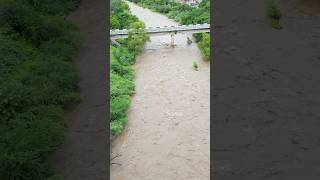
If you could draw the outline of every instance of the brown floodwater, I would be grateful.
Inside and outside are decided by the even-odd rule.
[[[175,47],[170,47],[170,34],[158,36],[151,36],[151,42],[147,43],[142,54],[137,57],[135,66],[136,72],[135,85],[136,83],[136,93],[132,98],[132,103],[129,112],[129,121],[123,133],[112,143],[111,156],[112,162],[111,169],[111,180],[209,180],[210,168],[210,63],[203,61],[200,53],[195,43],[187,45],[187,36],[191,37],[191,34],[179,34],[175,35]],[[145,23],[147,27],[154,26],[177,25],[177,23],[162,15],[140,7],[132,3],[128,2],[132,13]],[[199,65],[198,71],[193,70],[193,64],[194,60]]]

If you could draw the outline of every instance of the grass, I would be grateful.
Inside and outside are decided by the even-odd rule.
[[[272,19],[271,22],[271,27],[275,29],[282,29],[282,27],[279,20],[275,19]]]
[[[275,0],[268,0],[267,3],[267,17],[271,19],[271,27],[275,29],[282,29],[282,27],[280,23],[280,20],[282,16],[281,12]]]
[[[193,66],[194,70],[198,71],[198,65],[196,61],[193,61]]]

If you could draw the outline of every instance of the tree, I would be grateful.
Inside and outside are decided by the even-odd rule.
[[[136,54],[140,53],[141,52],[146,41],[149,41],[150,39],[148,35],[145,30],[145,26],[143,22],[139,21],[132,23],[131,27],[130,25],[131,30],[128,35],[128,44],[127,42],[128,49]]]

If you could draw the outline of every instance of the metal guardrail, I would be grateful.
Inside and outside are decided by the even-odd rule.
[[[149,27],[145,29],[146,33],[150,34],[154,34],[173,33],[190,32],[194,33],[199,32],[210,32],[210,24],[191,24],[189,25],[184,25],[172,26],[154,27]],[[110,37],[114,39],[118,38],[127,37],[130,31],[132,31],[132,29],[126,29],[118,30],[120,29],[116,29],[114,30],[110,30]]]

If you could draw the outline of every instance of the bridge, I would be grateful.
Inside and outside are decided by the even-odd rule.
[[[171,34],[171,43],[173,46],[174,42],[174,34],[181,33],[195,33],[210,32],[210,24],[199,24],[193,25],[195,24],[192,24],[188,25],[181,25],[173,26],[153,27],[149,27],[145,29],[145,32],[150,35],[156,35],[167,34]],[[116,29],[114,30],[110,30],[110,37],[113,42],[116,42],[113,40],[121,38],[127,38],[129,33],[131,32],[134,33],[138,33],[130,29],[126,29],[118,30],[120,29]]]

